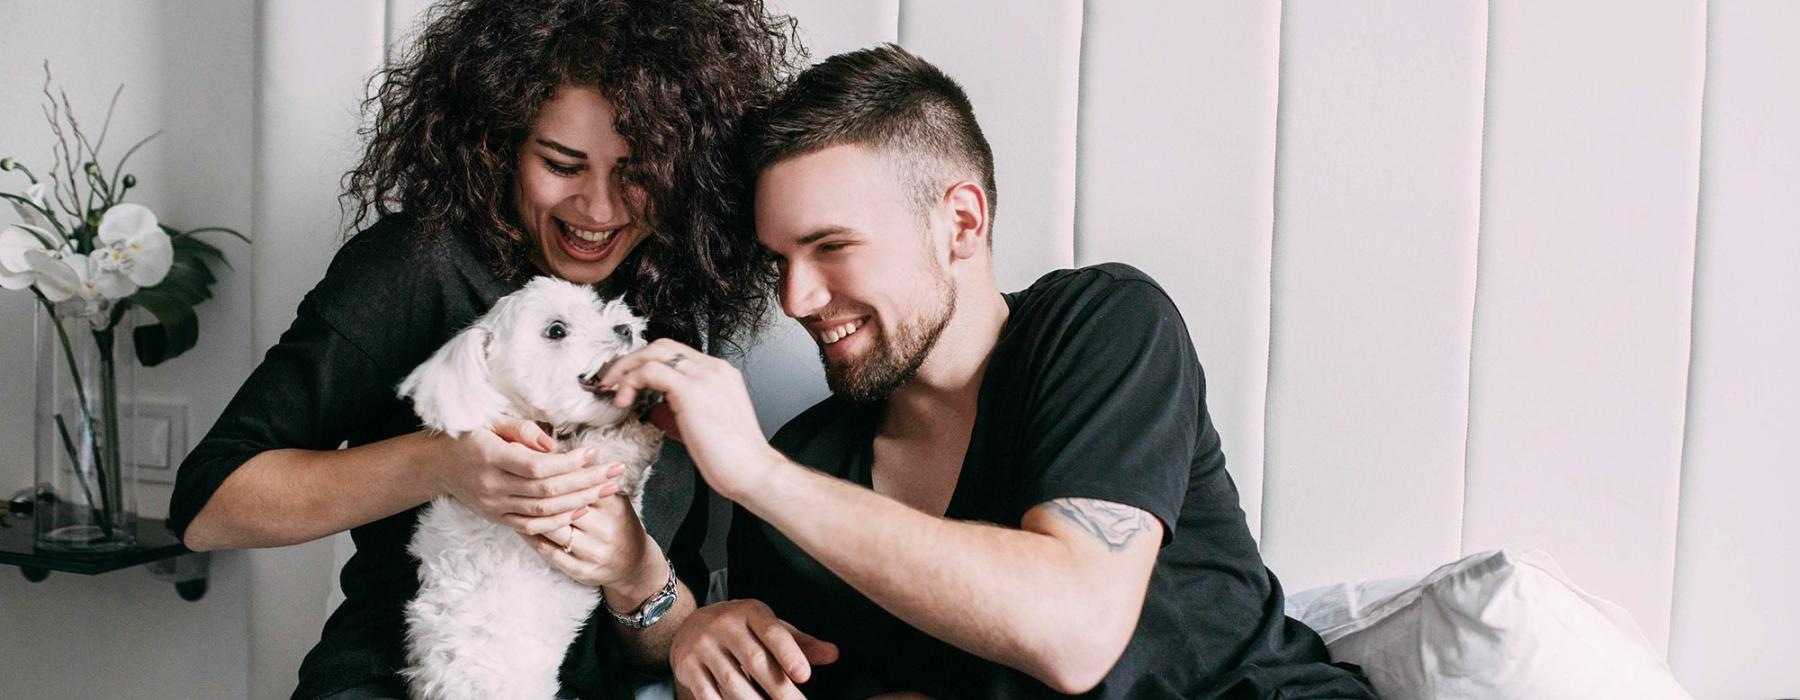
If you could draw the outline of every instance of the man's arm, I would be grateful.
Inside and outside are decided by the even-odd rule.
[[[629,406],[640,390],[662,391],[667,402],[652,413],[653,420],[686,446],[700,472],[714,489],[769,523],[875,603],[923,631],[971,653],[1025,672],[1060,691],[1077,694],[1097,684],[1117,661],[1136,626],[1162,535],[1162,523],[1132,507],[1088,499],[1055,499],[1027,511],[1018,530],[930,516],[862,487],[826,476],[786,459],[764,440],[739,369],[664,338],[615,362],[600,381],[615,389],[614,405]]]
[[[751,491],[724,494],[769,523],[849,584],[900,619],[963,650],[1025,672],[1061,693],[1077,694],[1095,687],[1119,658],[1135,629],[1162,536],[1162,523],[1140,509],[1106,501],[1076,498],[1051,500],[1026,512],[1019,530],[930,516],[860,486],[818,473],[778,456],[760,486]]]

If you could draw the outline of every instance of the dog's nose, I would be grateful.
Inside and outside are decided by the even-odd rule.
[[[630,342],[634,337],[634,333],[630,325],[624,324],[620,324],[613,327],[614,332],[622,342]]]

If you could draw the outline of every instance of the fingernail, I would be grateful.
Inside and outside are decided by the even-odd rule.
[[[572,520],[580,519],[582,517],[589,511],[589,507],[583,506],[573,512]]]
[[[620,475],[624,472],[625,468],[624,464],[616,462],[609,465],[608,474],[614,476]]]
[[[591,464],[597,459],[597,449],[593,448],[587,448],[583,454],[583,460]]]

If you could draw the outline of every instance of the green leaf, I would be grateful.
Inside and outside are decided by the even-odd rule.
[[[201,233],[216,232],[228,234],[247,244],[251,244],[251,239],[244,234],[233,229],[222,227],[204,227],[184,232],[179,235],[186,237]]]
[[[224,265],[230,270],[232,267],[222,251],[217,247],[189,235],[194,232],[181,233],[165,225],[161,227],[170,235],[172,244],[178,258],[184,254],[203,257],[208,257]],[[201,232],[206,229],[196,229]]]
[[[139,326],[133,330],[133,341],[140,363],[147,367],[152,367],[180,355],[196,345],[198,338],[198,319],[192,304],[159,286],[141,290],[130,299],[154,316],[159,323]]]

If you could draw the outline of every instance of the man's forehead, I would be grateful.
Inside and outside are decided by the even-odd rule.
[[[766,245],[777,247],[810,243],[822,232],[850,233],[867,228],[861,225],[871,216],[879,216],[905,201],[898,182],[879,153],[862,145],[848,144],[831,147],[781,160],[764,169],[757,180],[755,205],[759,239]]]

